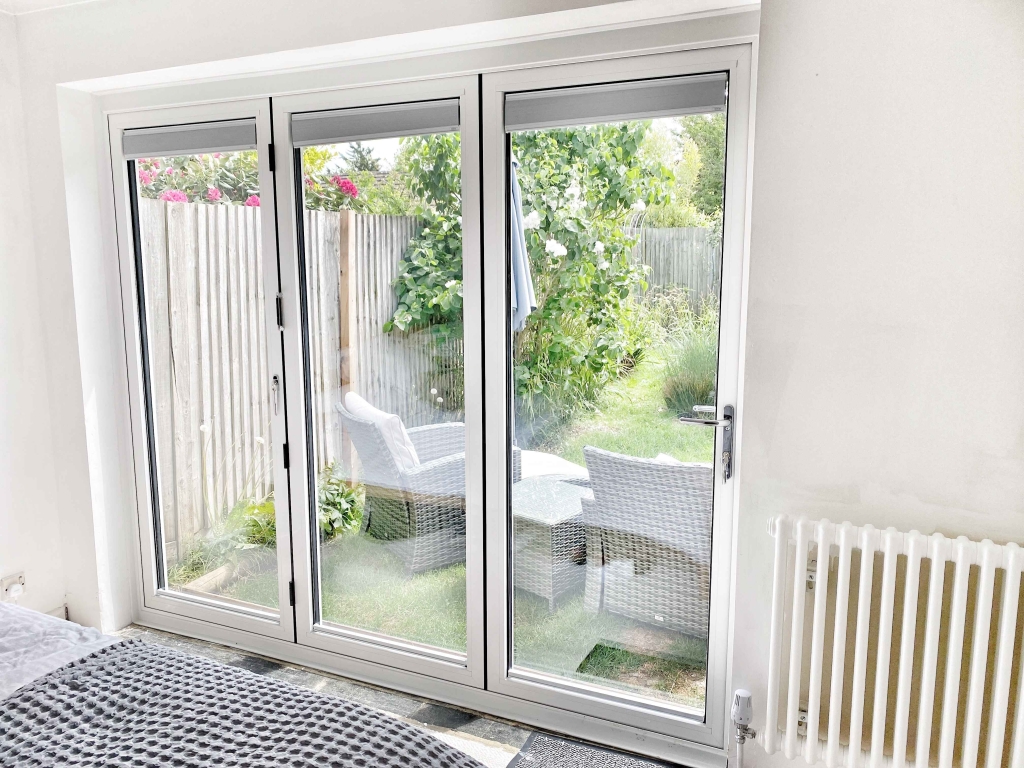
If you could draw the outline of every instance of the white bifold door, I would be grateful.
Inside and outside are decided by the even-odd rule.
[[[580,716],[718,747],[724,744],[739,386],[749,104],[749,47],[739,46],[306,94],[112,117],[139,512],[142,600],[145,608],[285,640],[389,673],[464,685],[469,707],[499,701],[525,719],[538,704],[568,731]]]
[[[295,636],[289,588],[292,571],[288,503],[288,452],[284,406],[284,365],[278,308],[280,291],[270,150],[270,105],[268,99],[208,107],[167,110],[111,117],[111,144],[115,162],[122,278],[141,545],[142,599],[146,607],[288,640]]]
[[[295,202],[279,213],[282,248],[290,265],[281,271],[286,296],[295,296],[285,331],[289,378],[289,437],[297,447],[291,475],[296,584],[296,628],[299,643],[482,688],[483,684],[483,536],[478,81],[473,77],[275,99],[275,134],[279,138],[277,196]]]
[[[723,739],[737,414],[748,83],[739,62],[719,50],[695,55],[672,55],[485,75],[482,92],[484,122],[485,326],[489,687],[505,694],[708,744]]]

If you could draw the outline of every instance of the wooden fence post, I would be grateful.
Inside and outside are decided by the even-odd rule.
[[[344,209],[340,211],[339,262],[340,275],[339,292],[339,349],[341,360],[341,393],[342,402],[346,393],[352,390],[358,379],[358,366],[356,337],[357,331],[357,289],[355,284],[356,266],[356,211]],[[352,443],[347,431],[342,429],[342,461],[353,485],[356,481]]]

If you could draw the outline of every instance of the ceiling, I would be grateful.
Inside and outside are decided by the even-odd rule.
[[[95,2],[98,0],[0,0],[0,11],[15,15],[28,13],[66,6],[75,5],[91,2]]]

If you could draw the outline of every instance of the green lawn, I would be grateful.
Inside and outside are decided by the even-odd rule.
[[[276,609],[278,605],[278,579],[276,570],[269,570],[261,574],[238,579],[224,591],[225,596],[240,600],[246,601]]]
[[[465,565],[461,564],[408,577],[400,561],[387,548],[384,542],[352,532],[341,535],[321,547],[322,619],[327,622],[363,629],[451,650],[464,652],[466,647]],[[277,607],[277,572],[267,572],[248,578],[240,579],[225,590],[224,596]]]
[[[669,630],[649,626],[607,613],[592,613],[584,610],[582,593],[564,601],[552,613],[547,601],[520,591],[514,599],[513,655],[516,666],[629,690],[643,690],[655,696],[697,707],[703,706],[706,645]],[[376,632],[464,653],[466,640],[465,566],[461,564],[409,577],[384,543],[355,533],[346,533],[323,546],[323,619],[328,622]],[[273,571],[237,581],[224,592],[226,596],[267,605],[277,605],[277,577]]]
[[[634,691],[640,691],[695,707],[702,707],[704,703],[706,644],[669,630],[646,625],[604,612],[593,614],[584,608],[582,594],[565,601],[550,613],[547,601],[520,592],[515,598],[513,632],[513,655],[516,666]]]
[[[466,650],[466,569],[462,564],[407,577],[400,561],[388,550],[386,543],[351,532],[338,537],[322,547],[322,616],[325,621],[369,630],[404,639],[462,652]]]
[[[706,427],[682,424],[666,407],[662,391],[665,369],[665,347],[651,351],[631,374],[618,380],[604,390],[593,412],[584,415],[563,428],[537,449],[559,455],[580,465],[584,464],[583,447],[587,445],[636,457],[652,458],[663,452],[681,461],[712,462],[714,447],[714,430]]]

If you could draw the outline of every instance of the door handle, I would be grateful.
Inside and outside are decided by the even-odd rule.
[[[275,416],[278,414],[279,408],[279,397],[280,381],[278,375],[273,375],[271,384],[273,396],[273,408]]]
[[[679,416],[678,420],[683,423],[714,427],[723,427],[722,461],[724,480],[730,480],[733,474],[733,426],[735,415],[734,407],[726,404],[723,408],[723,415],[721,419],[705,419]],[[716,409],[712,406],[694,406],[693,411],[699,413],[714,413]]]

